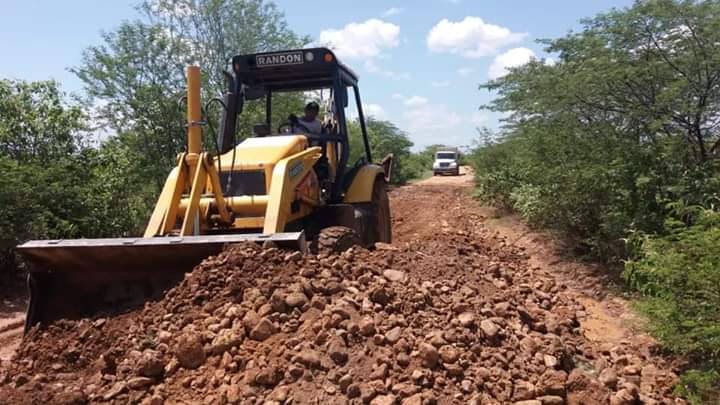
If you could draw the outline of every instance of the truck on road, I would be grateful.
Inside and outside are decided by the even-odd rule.
[[[456,176],[459,175],[459,170],[460,166],[459,159],[459,151],[457,147],[445,147],[437,149],[435,153],[435,158],[433,164],[433,175],[444,174],[451,174]]]

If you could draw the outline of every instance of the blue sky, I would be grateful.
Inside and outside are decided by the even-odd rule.
[[[362,95],[366,110],[379,118],[390,120],[407,132],[417,149],[433,143],[468,145],[475,139],[477,126],[497,127],[499,116],[477,108],[491,100],[492,95],[478,89],[478,84],[503,74],[506,67],[521,64],[531,57],[546,58],[552,64],[552,55],[546,55],[534,41],[538,38],[554,38],[578,28],[580,19],[614,7],[630,6],[632,0],[556,0],[548,1],[526,0],[438,0],[410,1],[276,0],[277,5],[284,11],[291,29],[335,48],[342,60],[360,74]],[[123,20],[139,17],[132,0],[68,0],[64,1],[4,0],[0,23],[0,77],[30,80],[57,79],[66,92],[81,92],[81,82],[66,68],[80,64],[82,50],[88,45],[100,43],[101,30],[111,30]]]

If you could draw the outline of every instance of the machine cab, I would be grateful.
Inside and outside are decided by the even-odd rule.
[[[232,60],[234,74],[228,74],[228,91],[225,102],[226,108],[221,124],[223,129],[219,141],[223,161],[221,172],[229,173],[228,169],[232,168],[232,153],[235,148],[235,160],[252,161],[267,168],[278,157],[268,158],[266,151],[283,144],[282,149],[289,153],[300,147],[319,147],[322,155],[315,168],[327,203],[342,201],[360,167],[372,161],[356,74],[337,60],[333,52],[325,48],[308,49],[235,56]],[[295,130],[286,117],[279,117],[273,102],[290,92],[297,93],[321,92],[324,97],[320,104],[322,129],[320,134],[305,133]],[[253,137],[237,143],[237,123],[244,109],[250,102],[264,104],[265,121],[252,126]],[[363,147],[363,151],[353,151],[354,162],[350,161],[351,154],[346,109],[352,104],[358,115]],[[355,99],[350,101],[349,88]]]

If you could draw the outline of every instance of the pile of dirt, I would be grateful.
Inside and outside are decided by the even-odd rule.
[[[628,343],[603,348],[585,340],[578,320],[585,310],[552,276],[527,265],[527,255],[492,236],[458,226],[442,228],[437,239],[394,246],[383,245],[374,250],[352,249],[338,256],[311,256],[248,244],[233,245],[217,256],[208,258],[158,302],[149,303],[141,310],[111,318],[61,322],[30,332],[13,360],[0,370],[0,403],[78,403],[92,402],[157,404],[168,403],[257,403],[486,404],[515,403],[524,405],[613,403],[678,403],[669,395],[676,378],[661,358]]]

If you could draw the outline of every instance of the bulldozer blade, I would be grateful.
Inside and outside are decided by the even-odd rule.
[[[140,306],[146,301],[158,298],[168,289],[181,281],[185,273],[189,272],[205,258],[219,253],[226,244],[245,242],[274,242],[278,247],[307,251],[306,240],[303,232],[291,233],[211,235],[175,237],[51,240],[30,241],[16,248],[29,266],[28,285],[30,292],[30,300],[26,317],[25,331],[39,323],[46,324],[59,319],[77,319],[102,314],[115,314]]]

